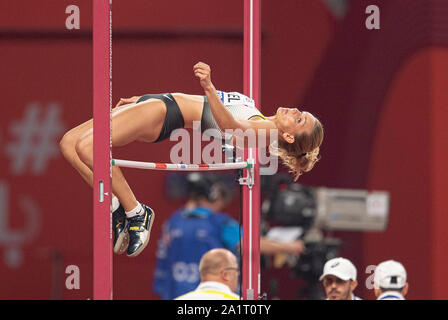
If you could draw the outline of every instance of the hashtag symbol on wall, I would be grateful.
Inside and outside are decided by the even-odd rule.
[[[64,126],[60,119],[61,107],[56,103],[49,104],[46,108],[42,108],[39,103],[31,103],[25,109],[23,118],[21,120],[12,122],[9,127],[9,134],[15,138],[15,141],[8,143],[6,147],[6,153],[10,160],[10,168],[12,173],[19,175],[25,173],[29,167],[31,172],[36,175],[42,174],[46,171],[50,159],[59,156],[58,140],[64,130]]]

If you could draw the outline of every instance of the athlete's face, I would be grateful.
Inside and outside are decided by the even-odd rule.
[[[280,107],[282,108],[278,108],[276,115],[278,128],[282,131],[293,136],[303,134],[310,134],[314,127],[316,119],[313,115],[305,111],[300,111],[296,108],[284,108]]]
[[[352,300],[352,294],[357,285],[357,281],[349,280],[345,281],[335,276],[331,275],[326,275],[322,282],[328,299],[331,300]]]

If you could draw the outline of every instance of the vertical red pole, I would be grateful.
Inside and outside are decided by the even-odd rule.
[[[243,190],[242,194],[243,200],[243,216],[242,220],[243,225],[242,256],[243,261],[242,280],[242,295],[244,300],[256,300],[260,294],[260,207],[260,179],[257,152],[258,148],[247,148],[245,151],[245,157],[246,161],[253,161],[255,167],[252,171],[249,169],[244,170],[244,176],[246,179],[246,185],[243,185]]]
[[[111,212],[111,93],[111,0],[93,0],[93,120],[93,130],[94,135],[93,142],[94,149],[93,181],[94,196],[93,237],[94,246],[93,255],[93,299],[98,300],[105,300],[112,299],[112,281],[113,277],[112,268]]]
[[[243,90],[244,94],[254,99],[259,108],[260,104],[261,76],[260,78],[261,54],[261,9],[260,0],[244,0],[244,49],[243,70],[244,68],[243,77]]]
[[[243,241],[242,245],[243,255],[242,286],[242,291],[243,299],[248,300],[252,300],[257,299],[260,294],[260,255],[259,251],[260,243],[260,181],[258,159],[258,148],[245,149],[245,159],[254,159],[255,163],[255,167],[253,173],[253,185],[250,187],[246,185],[243,188]],[[261,15],[260,0],[244,0],[244,73],[243,86],[244,94],[251,97],[259,107],[260,103],[260,63],[261,41]],[[249,170],[245,170],[246,178]]]

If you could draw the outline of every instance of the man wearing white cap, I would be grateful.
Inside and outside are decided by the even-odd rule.
[[[353,292],[357,286],[357,271],[354,265],[347,259],[339,257],[327,261],[324,267],[323,273],[319,279],[323,285],[327,296],[327,300],[362,300],[353,294]]]
[[[377,300],[405,300],[404,296],[407,294],[408,290],[407,276],[406,271],[403,265],[396,261],[392,260],[388,260],[379,264],[375,269],[374,280],[374,290]]]

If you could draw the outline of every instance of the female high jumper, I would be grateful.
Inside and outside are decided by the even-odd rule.
[[[205,95],[190,95],[179,93],[136,96],[126,99],[122,99],[112,111],[112,119],[111,130],[113,147],[123,146],[135,141],[156,142],[169,138],[172,131],[179,128],[193,128],[193,121],[200,121],[202,130],[214,128],[223,132],[227,129],[255,130],[263,129],[268,133],[273,129],[278,135],[278,142],[275,148],[271,146],[271,153],[278,155],[293,174],[296,181],[303,172],[310,171],[319,159],[319,148],[323,139],[323,127],[319,120],[310,113],[293,108],[278,108],[275,115],[266,117],[256,108],[252,99],[235,92],[229,93],[217,91],[211,81],[211,69],[207,64],[200,62],[193,66],[194,75],[199,79]],[[127,250],[127,256],[134,257],[139,255],[149,242],[150,232],[154,219],[154,211],[149,207],[138,202],[122,173],[119,167],[112,166],[112,185],[113,195],[112,204],[113,218],[114,252],[120,254]],[[89,185],[93,186],[93,121],[89,120],[67,132],[60,141],[60,147],[63,155]]]

